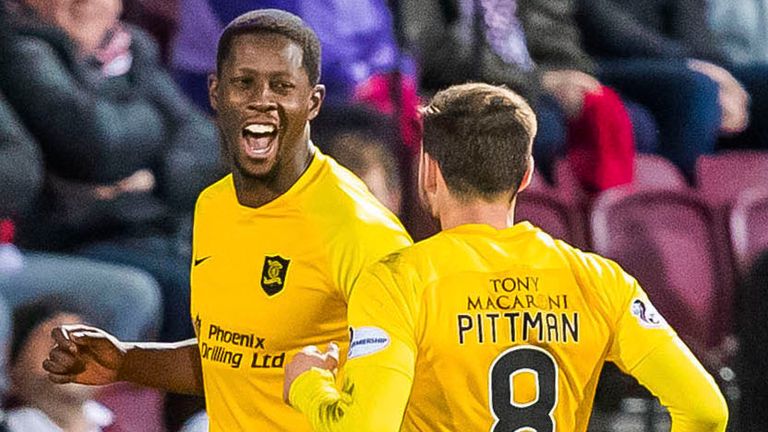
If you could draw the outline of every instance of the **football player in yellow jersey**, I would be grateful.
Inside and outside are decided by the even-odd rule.
[[[438,235],[392,254],[370,268],[358,281],[348,308],[352,337],[341,386],[337,388],[332,371],[334,354],[309,347],[295,357],[286,370],[286,399],[308,416],[316,431],[471,431],[516,432],[586,431],[603,362],[611,361],[645,385],[671,411],[673,432],[725,431],[728,407],[712,378],[653,307],[637,282],[613,262],[578,250],[525,222],[513,224],[515,196],[529,184],[533,169],[531,146],[536,130],[535,115],[526,102],[511,90],[484,84],[464,84],[439,92],[424,112],[424,132],[420,176],[421,191],[443,227]]]
[[[99,329],[81,326],[59,328],[53,333],[57,345],[44,365],[53,381],[100,384],[123,380],[179,393],[205,394],[211,432],[258,431],[311,431],[309,421],[282,402],[283,378],[285,361],[306,345],[342,341],[342,349],[346,349],[347,328],[346,307],[351,288],[364,267],[412,242],[399,221],[378,202],[359,179],[317,150],[309,139],[309,122],[318,114],[324,95],[324,87],[318,83],[320,71],[320,46],[316,35],[299,18],[282,11],[260,9],[237,18],[223,32],[219,45],[217,74],[210,79],[210,95],[233,173],[201,193],[195,212],[192,273],[192,315],[198,338],[175,344],[140,344],[119,342]]]

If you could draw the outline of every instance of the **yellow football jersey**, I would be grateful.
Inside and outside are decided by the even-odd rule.
[[[335,340],[345,349],[348,339],[346,312],[348,296],[362,269],[391,252],[410,244],[411,240],[398,220],[372,196],[360,179],[317,150],[313,161],[292,188],[274,201],[255,209],[242,206],[237,201],[231,174],[208,188],[199,197],[195,213],[193,248],[191,312],[197,334],[203,370],[207,406],[211,432],[262,431],[308,431],[310,427],[307,421],[282,401],[283,367],[293,354],[307,345],[323,346]]]
[[[685,400],[686,389],[701,396],[697,403],[706,415],[721,421],[725,404],[714,382],[653,307],[639,285],[616,264],[604,258],[577,250],[525,222],[500,231],[486,225],[462,225],[386,257],[361,276],[350,300],[349,318],[352,334],[343,389],[336,390],[329,374],[317,369],[298,377],[290,390],[292,404],[307,414],[317,431],[524,431],[529,432],[586,431],[603,362],[612,361],[657,393],[663,402]],[[673,430],[705,430],[682,418]],[[668,383],[685,383],[685,389],[675,388]],[[724,424],[714,424],[713,430],[724,430]],[[693,411],[684,407],[682,416]]]

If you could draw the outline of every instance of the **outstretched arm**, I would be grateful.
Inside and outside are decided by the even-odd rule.
[[[413,382],[417,348],[414,336],[417,302],[413,290],[403,282],[404,278],[385,264],[378,263],[360,276],[351,294],[348,311],[351,334],[348,360],[341,374],[344,378],[341,388],[337,387],[335,378],[328,363],[329,355],[310,349],[296,355],[286,369],[285,397],[288,402],[305,414],[316,431],[396,432],[400,429]]]
[[[675,338],[657,347],[638,364],[630,372],[638,381],[659,398],[660,402],[669,410],[672,420],[672,432],[718,432],[725,431],[728,418],[728,409],[723,396],[713,379],[679,338]]]
[[[313,352],[311,347],[296,355],[286,369],[286,386],[284,396],[287,402],[306,415],[315,431],[330,432],[352,431],[367,432],[399,432],[413,381],[413,372],[405,373],[395,364],[390,364],[392,352],[374,355],[369,359],[352,360],[344,370],[345,378],[341,390],[337,387],[334,373],[335,361],[330,361],[332,355]],[[401,342],[394,339],[388,350],[400,353],[401,362],[409,357],[412,366],[416,356]]]
[[[723,397],[713,379],[653,305],[635,279],[623,272],[617,264],[607,260],[601,260],[601,281],[607,284],[603,291],[615,297],[610,308],[618,307],[612,311],[617,319],[613,340],[607,359],[615,363],[620,369],[634,377],[660,399],[661,404],[668,408],[672,418],[672,432],[724,432],[727,423],[728,411]]]
[[[204,391],[199,352],[196,339],[192,339],[175,343],[130,343],[122,342],[100,329],[80,325],[59,327],[53,330],[52,336],[56,344],[43,366],[52,381],[60,384],[73,383],[92,385],[101,385],[124,381],[177,393],[203,395]]]

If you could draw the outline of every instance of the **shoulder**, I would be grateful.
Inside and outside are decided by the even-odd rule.
[[[438,276],[446,276],[443,272],[439,274],[433,270],[442,262],[449,262],[451,258],[451,253],[456,250],[449,244],[454,240],[447,236],[438,234],[434,236],[394,251],[385,256],[377,262],[376,267],[397,277],[410,280],[414,282],[419,281],[421,285],[426,285],[434,281]]]
[[[576,279],[584,296],[592,300],[594,306],[600,306],[600,310],[609,316],[614,316],[621,313],[623,307],[629,304],[632,297],[638,295],[642,290],[634,277],[627,273],[619,264],[612,260],[594,253],[584,252],[571,247],[569,252],[573,275]]]
[[[396,237],[402,239],[403,246],[410,244],[411,240],[405,229],[397,217],[374,197],[363,182],[359,178],[328,156],[317,155],[322,158],[323,167],[319,187],[315,190],[311,200],[311,205],[324,224],[328,226],[335,237],[341,236],[357,242],[361,239],[366,240],[382,240],[386,237]]]
[[[223,204],[231,200],[234,195],[234,186],[231,173],[206,188],[199,194],[196,205],[196,213],[220,207]]]

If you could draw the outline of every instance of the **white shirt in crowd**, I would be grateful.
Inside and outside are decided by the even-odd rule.
[[[24,407],[11,410],[6,413],[6,420],[10,432],[63,432],[63,430],[48,418],[46,414],[35,408]],[[109,409],[95,401],[88,401],[83,406],[84,413],[89,423],[88,432],[101,432],[114,422],[114,415]]]

